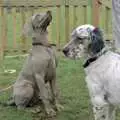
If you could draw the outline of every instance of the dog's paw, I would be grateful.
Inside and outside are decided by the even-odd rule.
[[[55,105],[55,110],[58,111],[62,111],[64,108],[62,105],[58,104]]]
[[[31,113],[35,114],[40,113],[42,112],[41,108],[37,107],[33,109],[32,108]]]
[[[48,117],[51,117],[56,116],[56,112],[51,108],[52,109],[46,109],[46,113]]]

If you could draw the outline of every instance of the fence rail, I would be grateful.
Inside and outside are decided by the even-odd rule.
[[[55,43],[57,44],[57,48],[60,49],[69,39],[69,35],[70,33],[76,26],[87,23],[92,24],[96,26],[100,26],[104,30],[106,34],[106,38],[111,38],[112,33],[111,16],[111,9],[112,5],[111,4],[111,0],[0,0],[0,57],[3,58],[5,51],[24,51],[28,50],[31,44],[31,40],[30,39],[26,39],[25,36],[23,36],[21,31],[26,20],[30,18],[34,13],[48,10],[48,9],[52,11],[53,20],[49,28],[49,38],[50,42]]]

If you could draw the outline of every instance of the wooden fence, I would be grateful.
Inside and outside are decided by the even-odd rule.
[[[57,48],[60,49],[69,39],[69,35],[70,33],[76,26],[87,23],[92,24],[96,26],[100,26],[104,30],[106,34],[106,38],[111,38],[112,33],[112,29],[111,4],[111,0],[0,0],[0,58],[3,58],[5,51],[24,51],[28,50],[31,44],[31,40],[24,37],[21,32],[26,20],[30,18],[34,13],[48,10],[48,9],[52,11],[53,20],[49,28],[49,39],[51,43],[55,43],[57,44]]]

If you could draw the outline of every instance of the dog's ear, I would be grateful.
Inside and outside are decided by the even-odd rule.
[[[90,47],[92,53],[95,54],[101,51],[101,50],[104,46],[103,37],[102,31],[98,28],[95,28],[90,34],[91,38],[91,42]]]
[[[77,32],[76,34],[76,29],[73,29],[71,35],[72,37],[76,36]]]

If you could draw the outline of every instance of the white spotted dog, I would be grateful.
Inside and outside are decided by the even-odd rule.
[[[106,49],[104,43],[103,39],[103,35],[100,29],[95,27],[91,25],[83,25],[78,27],[72,32],[72,33],[70,42],[66,44],[63,50],[63,51],[65,55],[66,56],[73,59],[78,59],[82,57],[84,57],[86,60],[85,64],[83,66],[85,70],[86,74],[86,80],[89,91],[90,96],[93,107],[93,111],[95,119],[96,120],[115,120],[115,111],[116,107],[120,104],[120,61],[120,55],[111,51]]]

